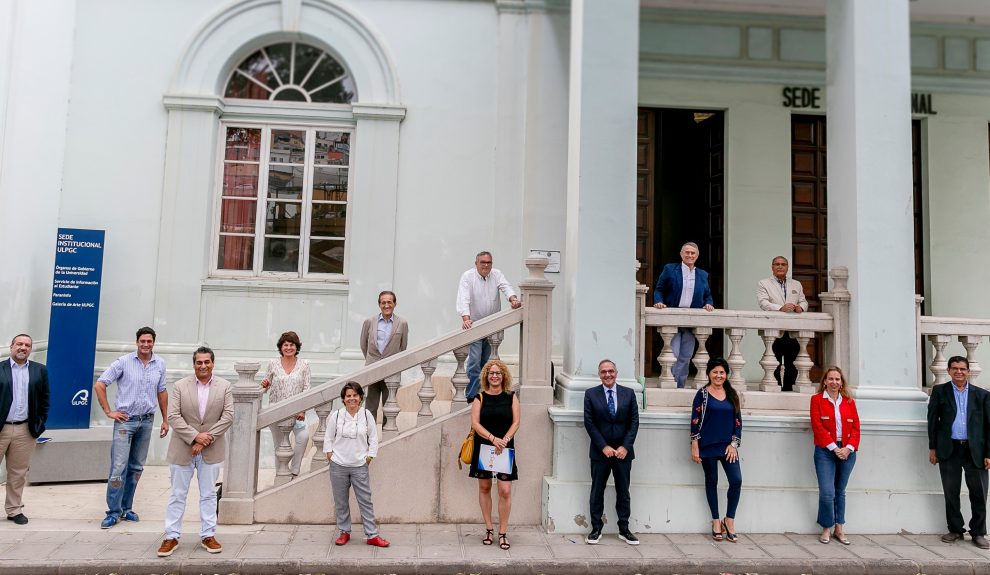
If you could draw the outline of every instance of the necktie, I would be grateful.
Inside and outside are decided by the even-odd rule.
[[[610,414],[614,417],[616,413],[616,407],[613,394],[613,390],[609,389],[607,395],[607,404]]]

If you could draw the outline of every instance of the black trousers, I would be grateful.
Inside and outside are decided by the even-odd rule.
[[[961,479],[965,476],[972,512],[969,531],[971,535],[986,535],[986,519],[988,484],[988,471],[984,468],[975,466],[967,443],[954,442],[952,455],[947,459],[939,459],[939,470],[944,494],[948,531],[956,533],[965,533],[965,526],[960,503]]]
[[[792,391],[797,377],[797,371],[794,365],[794,362],[799,352],[799,345],[798,340],[791,338],[786,331],[781,337],[776,339],[772,345],[772,350],[778,362],[782,363],[784,368],[784,379],[782,387],[782,391]],[[779,364],[773,373],[775,378],[779,385],[781,381],[780,373],[781,366]]]
[[[590,503],[591,524],[593,530],[601,530],[604,525],[604,493],[610,473],[614,480],[616,495],[616,511],[618,518],[617,525],[620,530],[627,530],[628,528],[631,507],[629,489],[632,460],[627,458],[623,460],[614,457],[603,460],[591,460],[591,472],[592,480],[591,484]]]

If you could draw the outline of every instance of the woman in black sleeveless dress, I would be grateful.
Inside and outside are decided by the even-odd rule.
[[[506,365],[499,360],[491,360],[484,367],[480,376],[482,390],[473,400],[471,418],[475,436],[474,449],[469,475],[479,479],[479,501],[486,528],[486,535],[482,542],[486,545],[492,545],[493,528],[491,490],[493,473],[478,468],[479,452],[482,445],[494,445],[498,454],[505,448],[514,449],[514,437],[519,427],[520,415],[520,406],[518,398],[512,391],[512,377]],[[506,550],[510,547],[506,535],[511,505],[511,482],[517,479],[518,474],[514,459],[511,473],[494,473],[498,483],[498,496],[499,526],[498,539],[500,548]]]

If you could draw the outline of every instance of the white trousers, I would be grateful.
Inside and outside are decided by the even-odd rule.
[[[187,497],[194,473],[197,478],[200,497],[200,513],[201,521],[200,538],[215,536],[217,520],[217,501],[215,485],[220,473],[222,463],[209,464],[204,461],[201,455],[196,455],[189,465],[170,464],[171,492],[166,511],[165,528],[165,537],[169,539],[180,539],[182,528],[182,522]]]

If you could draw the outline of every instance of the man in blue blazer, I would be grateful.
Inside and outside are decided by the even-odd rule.
[[[0,362],[0,460],[6,461],[7,478],[5,507],[7,519],[19,525],[28,524],[28,518],[23,514],[22,494],[37,438],[44,432],[49,408],[49,388],[47,368],[42,364],[28,360],[33,344],[32,338],[25,334],[18,334],[11,342],[9,360]]]
[[[639,545],[639,540],[629,529],[630,505],[629,487],[632,461],[634,457],[633,445],[638,431],[639,420],[638,407],[634,392],[628,388],[616,385],[617,370],[612,360],[602,359],[598,368],[602,385],[586,389],[584,397],[584,425],[590,437],[591,482],[590,511],[592,530],[585,540],[589,544],[595,544],[599,542],[604,524],[604,493],[609,475],[613,476],[616,493],[616,505],[618,537],[630,545]]]
[[[658,309],[673,308],[703,308],[707,311],[713,311],[713,301],[708,281],[708,274],[703,270],[696,268],[695,264],[700,253],[697,244],[690,242],[683,244],[680,253],[681,263],[666,264],[659,277],[654,292],[654,307]],[[691,329],[681,327],[672,340],[671,345],[676,361],[671,371],[676,380],[678,388],[684,388],[688,373],[690,361],[693,355],[696,340]]]

